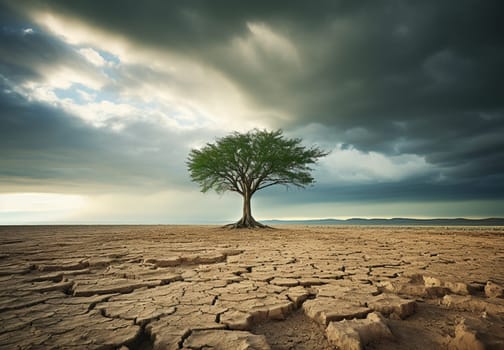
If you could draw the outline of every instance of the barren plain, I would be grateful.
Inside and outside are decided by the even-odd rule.
[[[0,226],[0,349],[279,349],[504,349],[504,227],[446,227],[288,226],[267,230],[230,230],[209,226]]]

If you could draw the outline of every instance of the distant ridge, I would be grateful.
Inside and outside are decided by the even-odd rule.
[[[359,218],[345,219],[347,220],[331,219],[296,220],[265,220],[261,222],[271,225],[278,224],[293,224],[316,225],[393,225],[416,226],[504,226],[504,218],[493,218],[477,219],[455,218],[423,219],[401,218],[384,219],[376,218],[369,219]]]

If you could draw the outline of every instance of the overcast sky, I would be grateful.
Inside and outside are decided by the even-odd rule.
[[[235,194],[200,193],[196,184],[190,182],[185,162],[189,151],[233,131],[246,131],[253,128],[282,129],[288,137],[302,137],[306,145],[316,144],[331,153],[314,168],[315,185],[302,191],[274,188],[257,193],[253,199],[253,213],[257,219],[286,218],[409,217],[504,217],[504,2],[499,0],[415,1],[136,1],[0,1],[0,224],[35,223],[188,223],[233,221],[241,216],[241,198]]]

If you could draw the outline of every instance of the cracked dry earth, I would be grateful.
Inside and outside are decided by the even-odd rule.
[[[312,227],[292,226],[271,230],[228,230],[215,227],[186,226],[34,226],[30,227],[0,227],[0,349],[269,349],[504,349],[504,228],[480,227]]]

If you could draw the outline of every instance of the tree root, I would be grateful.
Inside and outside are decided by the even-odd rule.
[[[223,226],[223,228],[234,229],[252,229],[256,228],[267,229],[272,229],[274,228],[256,221],[254,218],[245,220],[243,218],[238,221],[234,223],[228,224]]]

